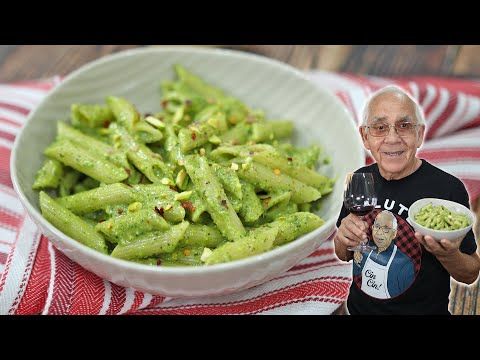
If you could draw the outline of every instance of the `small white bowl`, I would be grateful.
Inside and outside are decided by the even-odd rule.
[[[424,198],[419,200],[418,200],[411,205],[408,212],[408,217],[407,221],[414,227],[415,231],[420,233],[423,235],[427,235],[432,236],[435,240],[439,241],[442,239],[446,239],[452,241],[464,237],[472,227],[475,218],[472,212],[465,206],[455,202],[443,199],[433,198]],[[420,209],[429,204],[430,203],[434,206],[442,205],[453,212],[465,214],[469,218],[470,224],[469,226],[461,229],[449,231],[443,231],[427,228],[419,224],[415,220],[415,216],[420,210]]]

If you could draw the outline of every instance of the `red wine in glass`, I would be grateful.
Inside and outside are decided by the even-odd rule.
[[[347,175],[344,194],[344,207],[351,213],[362,218],[373,210],[377,203],[377,196],[375,191],[373,175],[370,173],[355,173]],[[376,250],[376,246],[368,245],[368,239],[356,247],[347,248],[351,251],[359,251],[363,253],[368,252],[372,250]]]
[[[373,211],[374,207],[373,205],[371,206],[366,206],[356,205],[346,209],[351,213],[352,213],[357,216],[362,217]]]

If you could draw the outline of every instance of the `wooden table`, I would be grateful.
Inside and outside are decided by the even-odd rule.
[[[313,46],[299,45],[225,45],[221,47],[251,52],[274,58],[292,65],[302,70],[316,69],[382,76],[430,75],[435,76],[451,76],[480,79],[480,46],[444,45],[419,46],[411,45],[406,46],[368,45],[317,45]],[[0,47],[0,83],[5,82],[34,79],[56,75],[65,75],[92,60],[105,55],[138,46],[134,45],[80,45],[44,46],[8,45]],[[450,303],[452,314],[480,314],[480,300],[479,281],[471,286],[459,285],[453,279]],[[480,201],[474,208],[480,218]],[[480,221],[478,221],[475,230],[478,239]]]

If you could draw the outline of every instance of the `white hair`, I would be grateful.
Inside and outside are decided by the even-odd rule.
[[[396,218],[394,214],[391,212],[387,210],[383,210],[382,212],[377,215],[383,214],[383,216],[387,216],[387,214],[392,221],[392,227],[393,229],[397,229],[398,223]],[[377,217],[376,217],[374,223],[376,223]]]
[[[402,95],[408,97],[414,105],[415,109],[415,115],[417,123],[421,125],[425,125],[425,118],[423,110],[416,100],[406,91],[402,88],[396,85],[388,85],[384,87],[371,94],[369,98],[366,100],[363,111],[362,125],[366,125],[369,117],[370,107],[371,102],[376,98],[381,95],[387,93],[393,93]]]

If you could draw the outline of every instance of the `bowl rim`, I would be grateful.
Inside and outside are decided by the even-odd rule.
[[[419,199],[410,205],[408,213],[408,219],[422,230],[427,230],[436,234],[441,235],[448,235],[457,232],[469,231],[472,228],[475,218],[472,211],[464,205],[454,201],[445,199],[437,198],[423,198]],[[427,202],[432,200],[436,201],[440,201],[447,204],[443,206],[453,205],[458,206],[464,210],[465,210],[468,215],[470,219],[470,224],[466,227],[460,229],[452,230],[437,230],[426,227],[422,225],[415,221],[413,211],[412,209],[416,203],[423,202],[423,201]]]
[[[19,144],[24,136],[25,130],[42,106],[46,102],[66,85],[73,81],[81,74],[95,67],[113,60],[145,53],[159,53],[180,52],[202,54],[215,54],[229,56],[270,65],[283,71],[292,73],[309,84],[313,92],[330,97],[335,106],[344,110],[345,116],[351,120],[347,126],[351,126],[353,131],[357,131],[354,119],[343,103],[332,93],[316,85],[303,73],[294,67],[278,60],[259,55],[231,49],[188,46],[163,46],[157,47],[136,48],[125,50],[96,59],[83,65],[66,76],[63,81],[52,89],[28,115],[14,142],[10,158],[10,173],[14,189],[21,202],[35,222],[48,230],[71,247],[81,252],[85,252],[86,258],[92,257],[95,261],[105,262],[110,266],[119,267],[129,271],[139,271],[152,273],[181,275],[190,274],[204,274],[221,272],[228,269],[248,267],[264,260],[274,259],[290,252],[294,249],[300,247],[303,243],[328,229],[325,240],[332,236],[335,231],[336,218],[332,217],[326,220],[322,226],[288,243],[263,253],[245,258],[223,263],[206,266],[179,266],[171,267],[153,266],[115,258],[92,249],[63,233],[44,218],[41,214],[29,201],[20,186],[15,164],[19,151]],[[365,162],[363,152],[359,151],[356,159],[359,167],[364,166]],[[358,149],[364,149],[359,137],[357,138]]]

